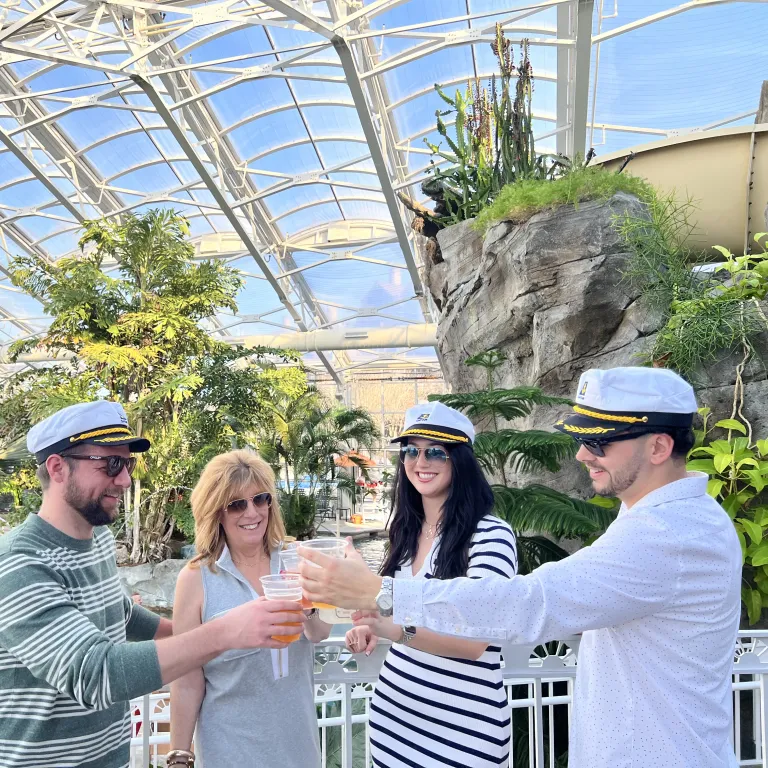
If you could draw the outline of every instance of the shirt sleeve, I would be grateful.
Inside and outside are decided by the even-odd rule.
[[[126,618],[126,636],[128,641],[142,641],[151,640],[155,637],[160,621],[160,617],[142,606],[136,603],[129,596],[124,596],[124,606]]]
[[[72,600],[54,569],[25,553],[11,553],[0,559],[0,645],[28,668],[31,673],[89,710],[101,710],[110,707],[114,702],[128,700],[155,690],[163,685],[155,642],[114,643],[83,614]]]
[[[589,630],[619,625],[658,611],[670,600],[676,591],[680,568],[679,544],[669,533],[641,515],[628,515],[615,521],[604,535],[593,544],[558,562],[545,564],[529,575],[507,578],[492,574],[482,579],[460,578],[448,581],[432,580],[394,580],[394,620],[396,624],[421,626],[440,633],[472,638],[524,643],[540,643]]]
[[[469,552],[469,564],[466,576],[473,578],[480,578],[490,575],[495,575],[510,578],[516,574],[518,569],[518,561],[516,541],[514,533],[509,525],[500,520],[492,520],[490,525],[478,530],[473,537]]]

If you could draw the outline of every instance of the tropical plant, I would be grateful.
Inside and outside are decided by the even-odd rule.
[[[760,305],[768,292],[768,251],[735,257],[726,248],[715,246],[726,260],[718,265],[710,279],[702,279],[692,296],[675,296],[671,304],[669,318],[657,336],[651,356],[684,375],[692,376],[703,365],[714,360],[725,351],[743,350],[745,363],[753,357],[755,338],[768,330],[768,321]],[[761,233],[755,236],[755,242],[768,237],[768,233]],[[725,273],[726,280],[717,280],[719,273]]]
[[[151,452],[140,457],[132,487],[125,495],[125,532],[134,562],[161,555],[174,526],[166,511],[178,487],[192,485],[201,454],[209,456],[243,439],[240,435],[268,416],[263,403],[291,377],[282,378],[266,362],[267,353],[291,362],[297,357],[276,350],[231,348],[213,338],[201,324],[223,309],[237,311],[235,297],[243,282],[236,270],[218,261],[194,262],[187,219],[172,210],[155,210],[114,221],[87,221],[80,243],[83,253],[50,263],[34,255],[16,257],[10,268],[13,283],[39,299],[53,320],[45,334],[12,345],[14,357],[36,347],[70,354],[71,360],[46,371],[20,374],[0,393],[0,416],[20,416],[0,439],[20,438],[32,423],[67,405],[105,397],[124,404],[136,432],[154,440]]]
[[[650,185],[644,180],[629,174],[611,172],[601,166],[594,167],[575,165],[556,178],[521,178],[516,183],[505,186],[493,200],[479,212],[473,224],[474,229],[484,232],[493,224],[504,219],[520,223],[541,211],[554,209],[564,205],[573,205],[577,207],[580,203],[593,200],[605,201],[618,193],[630,194],[649,204],[655,195]]]
[[[348,458],[354,463],[358,461],[353,454],[360,448],[369,448],[379,435],[379,431],[366,409],[333,406],[327,403],[316,389],[310,387],[297,396],[287,394],[270,402],[271,420],[256,434],[260,453],[273,467],[280,478],[285,492],[282,498],[289,533],[299,538],[311,535],[318,492],[337,480],[338,473],[335,461],[338,457],[352,455]],[[300,493],[300,483],[305,478],[309,485],[306,495]],[[301,502],[302,495],[313,502]]]
[[[733,521],[742,549],[743,558],[742,597],[750,624],[756,623],[760,618],[763,607],[768,607],[768,542],[764,542],[764,534],[768,527],[768,499],[763,492],[768,485],[768,439],[753,440],[749,423],[738,418],[723,419],[710,426],[711,408],[702,408],[699,412],[703,421],[702,429],[695,430],[696,442],[690,454],[687,466],[689,470],[706,472],[710,477],[707,490],[710,495],[720,502]],[[727,431],[724,438],[712,439],[711,434],[714,429]]]
[[[507,359],[499,350],[491,350],[466,359],[466,365],[481,367],[486,371],[486,388],[477,392],[434,395],[428,397],[465,412],[467,416],[487,427],[478,432],[474,446],[478,461],[492,479],[497,514],[511,525],[517,534],[521,573],[529,572],[544,562],[562,559],[568,554],[550,538],[588,539],[604,530],[616,516],[613,505],[596,504],[576,499],[535,482],[521,488],[514,483],[515,476],[535,471],[558,471],[562,462],[575,456],[577,446],[571,437],[560,433],[537,430],[519,430],[506,426],[506,422],[530,415],[534,406],[549,406],[571,404],[567,399],[549,396],[536,387],[497,388],[494,383],[495,372]]]
[[[503,187],[523,179],[552,179],[570,165],[568,158],[535,152],[532,122],[533,69],[529,58],[527,40],[522,43],[520,61],[515,66],[512,42],[503,35],[501,24],[496,24],[496,38],[491,46],[499,66],[499,77],[492,77],[488,89],[481,87],[479,80],[468,83],[466,90],[451,98],[436,84],[435,89],[449,109],[436,111],[438,132],[449,148],[426,142],[433,154],[430,177],[422,186],[422,191],[436,203],[435,210],[429,219],[439,226],[446,226],[474,217],[497,196]],[[445,117],[452,117],[455,123],[452,137]],[[435,162],[436,158],[448,163],[446,167]]]

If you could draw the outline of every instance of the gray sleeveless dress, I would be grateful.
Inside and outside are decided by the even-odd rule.
[[[204,666],[205,692],[198,719],[194,743],[200,768],[231,768],[236,765],[251,768],[319,768],[321,759],[314,696],[313,645],[303,636],[283,651],[283,670],[288,675],[278,679],[277,651],[269,649],[229,650]],[[202,620],[206,621],[259,596],[237,570],[226,545],[214,573],[206,566],[201,567],[204,596]],[[271,573],[279,573],[279,558],[276,550],[271,557]]]

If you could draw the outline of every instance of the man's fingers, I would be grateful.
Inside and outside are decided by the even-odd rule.
[[[326,569],[333,561],[335,559],[314,549],[301,546],[297,546],[297,552],[299,557],[316,564]],[[300,569],[303,573],[304,567],[303,569],[304,563],[300,564]]]
[[[287,643],[281,642],[270,639],[260,646],[261,647],[273,649],[284,649],[286,648],[291,644]]]
[[[273,614],[269,617],[269,621],[274,625],[281,625],[289,623],[294,624],[300,624],[305,622],[307,618],[303,611],[299,610],[299,611],[282,612]],[[293,632],[281,633],[282,634],[292,634],[296,631],[291,631]],[[295,627],[291,627],[290,630],[295,630]]]
[[[264,602],[264,609],[271,613],[282,613],[296,611],[301,611],[302,607],[300,601],[276,600],[268,600]]]

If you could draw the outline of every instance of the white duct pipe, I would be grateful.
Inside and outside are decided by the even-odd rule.
[[[365,349],[433,347],[437,345],[437,326],[433,324],[412,324],[388,328],[336,328],[305,332],[290,332],[225,339],[228,343],[251,347],[263,346],[307,352]],[[62,352],[54,357],[50,352],[38,351],[19,356],[18,362],[27,363],[39,363],[68,360],[72,357],[72,353]],[[0,363],[10,362],[0,348]]]
[[[230,343],[238,343],[248,347],[268,346],[284,349],[292,349],[302,352],[312,352],[342,350],[396,348],[410,348],[433,347],[437,345],[437,327],[434,323],[383,328],[335,328],[304,332],[290,332],[267,335],[250,336],[239,339],[230,339]]]

